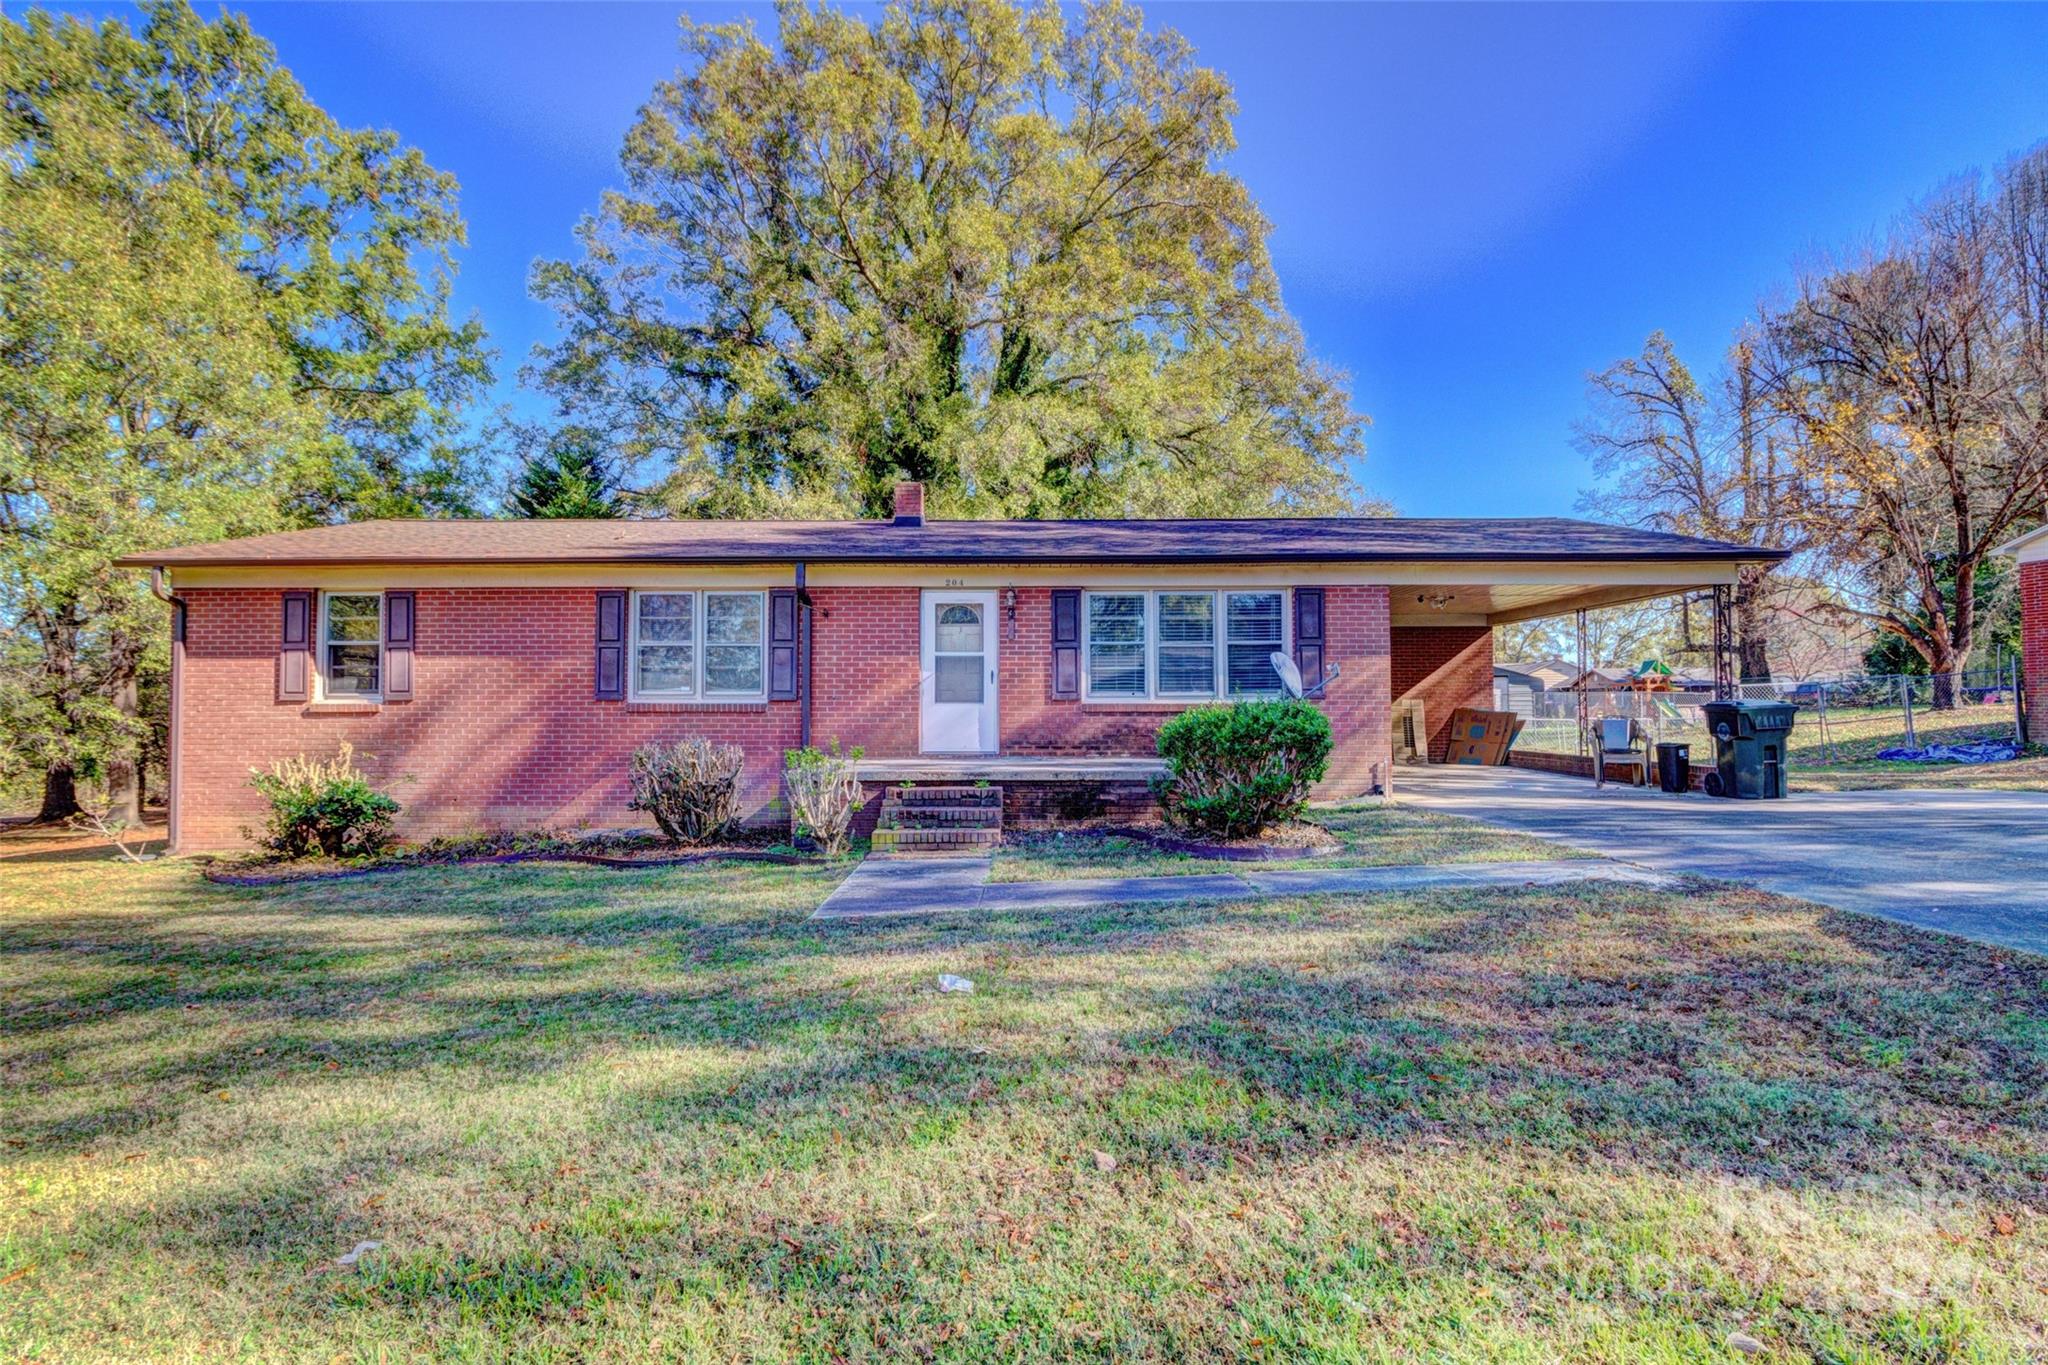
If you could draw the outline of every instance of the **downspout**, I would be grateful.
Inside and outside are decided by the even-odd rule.
[[[798,677],[800,712],[800,747],[809,748],[812,742],[812,690],[813,616],[811,600],[806,587],[806,564],[800,561],[795,564],[795,585],[800,614]]]
[[[168,850],[175,854],[181,847],[179,819],[182,778],[182,703],[187,603],[168,588],[164,567],[153,565],[150,571],[150,588],[153,595],[170,606],[171,612],[171,661],[168,710],[166,809]],[[142,782],[144,775],[138,771],[137,780]]]

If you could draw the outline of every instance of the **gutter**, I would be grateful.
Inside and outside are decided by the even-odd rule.
[[[806,586],[806,563],[798,560],[794,567],[794,582],[800,614],[800,626],[798,638],[798,681],[800,712],[800,747],[809,748],[812,742],[812,665],[814,638],[814,619],[811,598]]]
[[[180,847],[180,795],[182,784],[182,702],[188,604],[170,588],[165,567],[159,564],[150,566],[149,584],[152,594],[171,608],[171,661],[168,708],[166,815],[169,853],[177,853]],[[138,783],[143,776],[138,771]]]

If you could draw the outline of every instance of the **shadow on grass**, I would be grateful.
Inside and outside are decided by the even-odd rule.
[[[2041,1204],[2048,1171],[2048,963],[1724,887],[1668,894],[1606,884],[840,924],[804,921],[835,878],[808,870],[749,867],[622,874],[525,868],[422,871],[373,883],[226,892],[164,869],[95,906],[12,905],[0,923],[0,969],[10,993],[0,1044],[11,1101],[0,1123],[16,1154],[72,1157],[117,1139],[222,1157],[222,1143],[275,1141],[269,1094],[341,1109],[288,1164],[181,1186],[150,1206],[82,1213],[77,1234],[298,1265],[311,1227],[338,1243],[376,1234],[362,1198],[375,1173],[402,1163],[437,1172],[528,1228],[563,1205],[586,1231],[463,1251],[416,1246],[360,1278],[292,1289],[315,1312],[428,1305],[492,1322],[584,1313],[637,1287],[636,1247],[685,1258],[705,1280],[847,1302],[1003,1244],[998,1225],[934,1231],[849,1221],[735,1228],[564,1193],[544,1139],[499,1151],[393,1110],[382,1135],[356,1136],[347,1114],[402,1081],[412,1086],[394,1105],[586,1077],[607,1058],[696,1061],[561,1098],[576,1150],[680,1190],[760,1185],[832,1165],[933,1160],[976,1130],[1034,1135],[1063,1180],[1090,1147],[1121,1154],[1133,1183],[1202,1181],[1226,1169],[1281,1170],[1330,1150],[1541,1152],[1674,1176],[1701,1170],[1782,1188],[1849,1185]],[[209,1126],[214,1091],[258,1113],[222,1139]],[[975,996],[936,997],[935,970],[975,976]]]

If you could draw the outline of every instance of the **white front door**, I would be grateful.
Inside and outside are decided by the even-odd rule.
[[[926,590],[922,595],[920,640],[921,656],[921,750],[930,753],[995,753],[998,748],[996,597],[994,592]]]

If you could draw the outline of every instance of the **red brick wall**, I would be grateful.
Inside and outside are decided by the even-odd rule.
[[[2048,743],[2048,560],[2021,564],[2023,652],[2025,691],[2028,713],[2028,737],[2032,743]]]
[[[1588,755],[1515,750],[1509,753],[1509,766],[1593,779],[1594,759]],[[1605,764],[1607,780],[1638,785],[1646,780],[1638,766],[1609,762]],[[1693,791],[1703,790],[1704,775],[1713,770],[1711,759],[1704,765],[1698,761],[1699,746],[1695,746],[1689,767],[1688,788]],[[1654,786],[1658,782],[1653,749],[1652,767],[1647,778],[1648,784]]]
[[[1449,724],[1452,711],[1459,707],[1492,708],[1492,628],[1485,626],[1398,626],[1391,628],[1392,646],[1391,688],[1394,701],[1416,698],[1423,702],[1423,717],[1429,731],[1428,750],[1432,762],[1444,762],[1449,750]]]
[[[628,757],[639,743],[697,734],[744,748],[743,805],[753,819],[776,819],[782,751],[799,743],[799,708],[795,701],[700,707],[597,701],[592,696],[595,589],[418,589],[414,701],[376,706],[331,707],[274,701],[281,592],[267,589],[190,589],[186,655],[181,678],[179,843],[189,849],[234,846],[262,820],[262,803],[247,785],[250,769],[294,754],[329,756],[344,739],[355,745],[360,764],[400,800],[402,834],[423,836],[487,830],[645,825],[646,817],[628,809]],[[915,756],[919,742],[918,588],[816,589],[813,741],[861,745],[873,757]],[[1150,755],[1159,723],[1179,708],[1105,706],[1051,699],[1049,588],[1018,589],[1015,637],[998,609],[1003,752],[1024,755]],[[1390,752],[1388,591],[1383,586],[1326,589],[1327,657],[1342,670],[1321,703],[1333,722],[1338,746],[1321,797],[1358,795],[1386,782]]]
[[[274,701],[281,604],[276,590],[190,589],[181,709],[180,847],[211,848],[242,844],[244,828],[261,825],[263,802],[248,785],[250,769],[298,753],[329,757],[344,739],[356,746],[359,764],[402,803],[399,830],[410,837],[485,829],[644,825],[647,817],[628,810],[628,755],[641,742],[700,734],[744,747],[743,802],[757,816],[778,793],[782,750],[798,743],[798,709],[792,701],[706,709],[593,700],[595,589],[419,589],[414,701],[343,709]]]
[[[823,747],[836,738],[845,746],[862,745],[870,757],[915,757],[919,751],[920,670],[919,649],[920,590],[912,586],[813,589],[815,646],[814,664],[813,742]]]
[[[1180,704],[1096,703],[1051,698],[1051,588],[1019,588],[1014,640],[1002,622],[1000,705],[1004,753],[1020,755],[1122,755],[1155,753],[1158,726],[1187,707]],[[1386,587],[1326,587],[1326,658],[1341,670],[1319,703],[1330,717],[1337,743],[1328,777],[1316,794],[1324,799],[1363,794],[1382,784],[1391,751],[1387,701],[1389,600]]]

